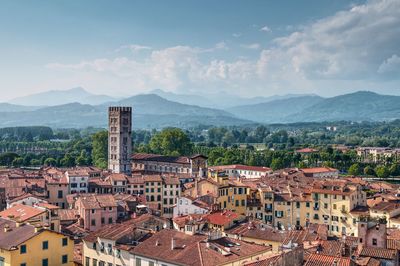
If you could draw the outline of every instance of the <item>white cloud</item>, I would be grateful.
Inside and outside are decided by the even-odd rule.
[[[242,34],[240,33],[233,33],[232,36],[236,38],[238,38],[242,36]]]
[[[125,45],[121,46],[115,50],[115,52],[119,52],[123,50],[128,49],[132,52],[136,52],[144,50],[149,50],[153,49],[149,46],[145,46],[136,44],[132,44],[128,45]]]
[[[269,27],[267,25],[263,26],[261,29],[260,27],[260,31],[267,32],[271,32],[273,31],[269,28],[271,27]]]
[[[397,55],[395,54],[388,58],[380,65],[378,69],[378,73],[396,73],[400,74],[400,57]]]
[[[233,57],[237,59],[228,60],[221,55],[221,51],[229,49],[225,42],[221,42],[210,48],[204,48],[185,46],[176,46],[150,51],[141,61],[131,57],[102,58],[84,61],[73,64],[52,63],[46,66],[56,71],[72,72],[77,75],[74,80],[75,84],[80,84],[80,78],[91,84],[98,79],[98,85],[117,86],[128,89],[132,87],[149,90],[159,88],[173,91],[186,89],[197,90],[225,90],[240,94],[264,94],[267,89],[269,94],[275,93],[323,90],[328,94],[343,88],[343,92],[349,89],[369,89],[378,87],[376,82],[383,78],[399,79],[400,75],[387,75],[400,69],[400,1],[396,0],[372,1],[353,7],[348,10],[339,12],[329,17],[295,28],[296,31],[286,36],[275,39],[268,49],[261,50],[258,57],[244,57],[240,54]],[[260,49],[258,42],[241,46],[250,49]],[[392,82],[391,87],[397,85]]]
[[[274,40],[277,47],[273,48],[276,53],[282,53],[283,58],[286,63],[291,63],[297,72],[304,74],[308,79],[356,79],[373,78],[382,62],[394,54],[400,54],[400,1],[394,0],[385,0],[383,1],[370,1],[363,5],[354,6],[349,10],[339,12],[332,16],[319,20],[288,36]]]
[[[247,49],[257,50],[261,48],[259,47],[261,47],[259,43],[254,43],[250,44],[244,44],[240,46]]]

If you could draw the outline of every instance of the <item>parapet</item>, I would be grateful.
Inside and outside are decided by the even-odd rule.
[[[113,111],[124,112],[132,112],[132,107],[122,106],[119,107],[115,106],[110,106],[108,110],[109,110],[109,112]]]

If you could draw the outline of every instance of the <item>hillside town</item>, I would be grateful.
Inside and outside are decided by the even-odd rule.
[[[132,152],[132,107],[108,107],[108,170],[92,166],[79,166],[67,168],[48,166],[37,168],[5,168],[0,170],[0,265],[21,265],[148,266],[181,265],[209,266],[214,265],[312,265],[400,265],[400,186],[394,183],[341,174],[337,169],[330,167],[272,169],[264,166],[232,165],[209,165],[207,156],[195,153],[188,156],[167,156],[156,154]],[[391,150],[364,148],[357,151],[363,160],[374,160],[379,156],[395,156]],[[300,153],[311,153],[316,151],[308,148],[296,151]]]

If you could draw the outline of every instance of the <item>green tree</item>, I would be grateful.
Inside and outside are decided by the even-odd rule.
[[[49,157],[51,158],[46,158],[44,162],[44,165],[47,166],[56,166],[57,164],[57,160],[53,158]]]
[[[76,165],[81,166],[85,166],[90,164],[90,159],[88,155],[85,150],[82,150],[79,156],[77,157],[75,161]]]
[[[364,169],[364,171],[363,171],[365,175],[372,176],[376,175],[375,174],[375,173],[374,169],[370,166],[366,166]]]
[[[20,156],[17,155],[19,154],[13,153],[8,152],[6,153],[0,154],[0,165],[5,166],[11,167],[9,166],[11,166],[14,159]]]
[[[37,159],[32,159],[31,161],[31,165],[36,166],[40,166],[41,165],[41,161]]]
[[[375,170],[377,177],[382,178],[380,179],[389,177],[390,173],[389,169],[385,166],[384,165],[380,165],[375,168]]]
[[[153,152],[165,155],[174,156],[187,155],[191,154],[193,146],[187,134],[183,130],[176,128],[167,128],[156,134],[151,138],[149,145]]]
[[[348,174],[355,176],[359,175],[360,173],[361,175],[361,168],[359,164],[355,163],[356,164],[352,164],[349,168],[348,170]]]
[[[108,132],[106,131],[102,131],[95,133],[92,137],[92,161],[95,166],[101,168],[101,169],[105,169],[107,168],[108,154]]]
[[[20,167],[22,166],[24,161],[22,157],[16,157],[12,162],[12,166],[15,167]]]
[[[284,160],[283,162],[282,158],[273,158],[270,167],[274,170],[276,170],[284,168],[285,164],[284,166]]]
[[[60,162],[62,166],[67,167],[71,167],[75,166],[75,158],[69,153],[67,153],[61,160]]]
[[[399,176],[400,174],[400,164],[394,163],[396,164],[392,164],[389,169],[391,177],[392,176]]]

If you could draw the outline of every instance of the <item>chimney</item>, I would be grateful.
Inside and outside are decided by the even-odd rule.
[[[175,240],[173,237],[171,240],[171,250],[174,250],[175,248]]]
[[[4,227],[4,232],[6,233],[12,230],[8,224],[7,223]]]

